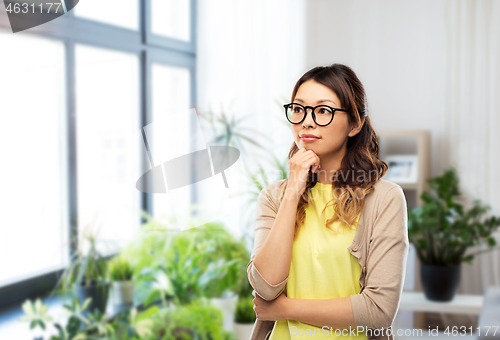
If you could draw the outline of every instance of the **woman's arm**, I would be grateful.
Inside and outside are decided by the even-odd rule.
[[[361,293],[350,296],[354,319],[357,326],[376,329],[386,328],[391,326],[398,310],[405,278],[406,263],[409,249],[409,243],[407,225],[407,207],[405,197],[401,186],[396,186],[389,189],[384,198],[374,222],[366,264],[365,281],[365,287]]]
[[[271,300],[277,297],[284,289],[289,274],[295,225],[296,211],[299,197],[295,194],[289,194],[285,193],[278,210],[272,201],[270,190],[263,189],[259,195],[257,202],[256,218],[254,231],[255,235],[254,248],[247,269],[249,280],[256,292],[265,300]],[[281,192],[277,190],[274,194]]]
[[[332,299],[289,299],[289,319],[295,320],[322,328],[324,326],[332,327],[334,329],[343,329],[354,328],[356,327],[353,316],[351,304],[349,296],[345,297]]]

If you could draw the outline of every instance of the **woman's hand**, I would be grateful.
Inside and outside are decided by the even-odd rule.
[[[294,194],[297,198],[301,196],[305,190],[307,183],[307,179],[310,168],[312,172],[317,172],[320,167],[320,158],[311,150],[307,150],[304,148],[300,148],[292,157],[289,161],[289,175],[287,187],[287,195]]]
[[[274,321],[287,318],[287,313],[286,315],[287,307],[287,303],[291,300],[282,293],[279,297],[271,301],[267,301],[263,299],[253,290],[252,294],[255,298],[253,299],[254,307],[256,314],[257,319],[264,320]]]

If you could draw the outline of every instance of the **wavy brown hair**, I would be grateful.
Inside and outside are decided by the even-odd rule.
[[[376,134],[371,124],[368,114],[366,95],[362,84],[352,69],[342,64],[333,64],[325,67],[321,66],[313,68],[304,74],[297,82],[293,90],[291,99],[292,103],[300,86],[308,80],[313,80],[331,89],[340,99],[341,108],[347,110],[349,126],[353,127],[361,123],[364,116],[365,121],[360,131],[354,136],[349,138],[347,142],[347,149],[340,168],[335,173],[332,180],[333,199],[323,208],[322,219],[326,209],[330,205],[334,207],[334,215],[326,223],[326,227],[330,228],[335,221],[340,221],[347,228],[354,229],[356,220],[364,205],[366,195],[373,191],[373,186],[387,172],[388,164],[378,158],[379,150]],[[299,199],[296,216],[295,231],[295,237],[305,219],[305,207],[309,202],[309,196],[311,189],[318,182],[317,173],[310,172],[307,181],[306,189]],[[299,149],[294,142],[287,158],[291,159]]]

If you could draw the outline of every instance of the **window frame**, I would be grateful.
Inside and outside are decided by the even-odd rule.
[[[151,33],[151,0],[138,0],[139,22],[138,31],[77,17],[72,10],[61,17],[41,25],[16,34],[23,34],[61,41],[65,44],[65,91],[66,109],[65,116],[66,128],[64,132],[66,140],[65,151],[65,183],[63,183],[66,198],[65,211],[67,232],[70,243],[67,251],[68,259],[76,251],[78,243],[78,212],[76,134],[75,45],[80,44],[134,54],[139,58],[139,121],[142,128],[151,122],[151,63],[159,63],[171,66],[189,67],[191,78],[191,100],[196,106],[196,0],[190,0],[191,9],[190,16],[191,42],[187,42],[155,35]],[[55,269],[0,286],[0,313],[28,299],[43,297],[52,293],[65,267]],[[0,5],[0,30],[12,35],[5,7]],[[153,216],[152,194],[141,193],[141,208]],[[141,153],[140,157],[142,164],[149,164],[147,154]],[[142,217],[138,217],[140,225],[147,221]],[[192,194],[194,203],[197,198]]]

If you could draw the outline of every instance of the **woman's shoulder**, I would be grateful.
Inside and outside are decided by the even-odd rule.
[[[394,182],[381,178],[374,183],[374,190],[367,195],[366,199],[366,203],[374,207],[380,207],[380,204],[384,201],[391,201],[396,200],[400,201],[405,199],[404,193],[402,187],[398,184]]]
[[[394,182],[381,178],[374,183],[374,188],[376,192],[377,190],[379,194],[381,193],[385,193],[394,188],[400,188],[402,187],[398,184]]]
[[[282,197],[282,195],[286,185],[288,179],[287,178],[285,179],[279,180],[269,185],[268,185],[261,190],[261,195],[263,195],[267,198],[272,200],[275,202],[279,201]]]

